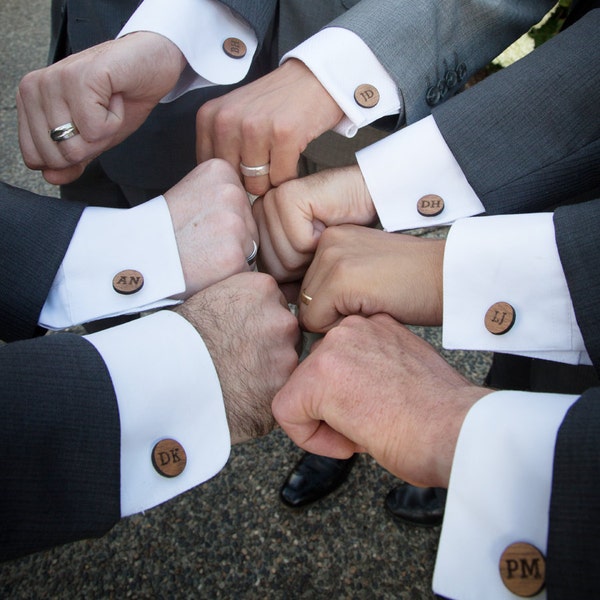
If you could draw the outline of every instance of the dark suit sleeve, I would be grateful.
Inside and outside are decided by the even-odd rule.
[[[43,332],[36,323],[57,271],[65,254],[84,207],[76,203],[70,203],[53,198],[44,197],[0,183],[0,339],[7,341],[32,337]]]
[[[433,112],[436,123],[471,185],[484,205],[488,214],[547,211],[569,198],[582,195],[600,187],[600,120],[597,115],[600,102],[600,46],[597,42],[600,25],[600,8],[591,11],[560,34],[527,56],[438,107]]]
[[[564,206],[557,209],[554,214],[555,235],[560,258],[579,326],[589,355],[597,369],[600,364],[600,241],[598,234],[598,224],[600,220],[600,200]]]
[[[0,376],[2,380],[0,391],[0,451],[3,458],[3,467],[0,472],[0,561],[75,540],[103,535],[120,517],[120,424],[116,398],[107,369],[96,349],[83,338],[73,334],[56,334],[37,339],[17,342],[0,347]]]
[[[0,472],[0,559],[4,560],[81,538],[101,535],[120,518],[120,425],[116,398],[109,374],[102,359],[94,347],[81,337],[69,334],[57,334],[0,346],[0,451],[4,465]],[[83,210],[83,205],[40,196],[0,183],[0,337],[7,341],[33,336],[42,332],[36,322]]]
[[[547,586],[549,599],[580,598],[597,598],[600,588],[600,400],[600,387],[589,390],[570,408],[559,430],[555,451],[547,555]]]

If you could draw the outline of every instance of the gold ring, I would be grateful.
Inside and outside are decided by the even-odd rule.
[[[307,305],[312,301],[312,297],[310,296],[306,293],[306,289],[305,289],[301,291],[301,302]]]
[[[270,170],[270,163],[265,164],[257,166],[248,166],[241,162],[240,163],[240,170],[242,174],[246,177],[252,177],[265,176],[269,174]]]
[[[78,130],[74,123],[69,122],[52,129],[51,129],[49,133],[52,140],[58,143],[69,139],[79,134]]]

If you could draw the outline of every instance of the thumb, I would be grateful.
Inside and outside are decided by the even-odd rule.
[[[125,121],[125,104],[122,94],[113,94],[109,92],[105,95],[100,95],[92,91],[89,95],[88,100],[80,102],[72,108],[73,119],[77,126],[82,137],[86,142],[94,144],[101,143],[106,140],[111,140],[116,137],[123,138],[127,135],[122,132]]]

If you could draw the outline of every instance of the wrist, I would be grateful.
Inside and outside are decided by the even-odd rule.
[[[153,73],[160,73],[160,80],[165,81],[168,79],[172,80],[169,89],[173,86],[187,65],[187,60],[177,45],[166,37],[158,33],[147,31],[138,31],[126,35],[118,40],[128,44],[132,44],[135,48],[128,48],[128,54],[134,51],[136,56],[145,56],[146,65],[152,69]],[[137,72],[139,76],[146,75],[145,69],[139,69]],[[134,67],[141,66],[135,63]]]
[[[442,443],[434,458],[435,463],[433,469],[434,475],[431,485],[435,487],[441,487],[448,488],[457,442],[464,422],[471,408],[480,400],[495,390],[480,387],[472,385],[456,388],[453,393],[448,394],[447,403],[451,413],[440,424],[443,429],[438,435]]]
[[[431,272],[434,277],[433,286],[435,302],[434,307],[434,323],[438,325],[443,325],[443,269],[446,240],[437,240],[433,243],[432,264]]]
[[[312,120],[319,129],[315,137],[326,131],[334,128],[342,119],[345,116],[343,111],[307,65],[299,59],[294,58],[290,58],[283,63],[280,68],[294,83],[303,80],[302,88],[304,92],[304,100],[308,100],[304,107],[310,107],[310,114],[318,117]]]

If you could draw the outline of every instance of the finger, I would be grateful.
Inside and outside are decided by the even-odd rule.
[[[102,151],[114,145],[126,137],[130,132],[127,128],[125,117],[125,101],[123,95],[119,93],[112,94],[108,89],[104,94],[98,94],[86,88],[82,89],[76,101],[71,104],[72,118],[77,124],[81,137],[79,141],[83,141],[89,145],[87,151],[88,155],[93,153],[98,154]],[[109,97],[108,103],[104,98]]]
[[[212,141],[212,130],[211,126],[212,120],[212,112],[209,106],[211,102],[207,102],[196,112],[196,157],[198,164],[215,157]]]
[[[265,133],[266,129],[257,122],[248,120],[241,123],[241,159],[240,170],[243,177],[245,189],[250,193],[256,195],[263,195],[271,188],[270,173],[270,154],[272,144],[271,140]]]
[[[336,458],[348,458],[354,453],[356,446],[352,441],[333,429],[326,423],[312,413],[311,390],[305,388],[307,379],[299,378],[293,374],[291,378],[276,395],[272,404],[272,412],[280,426],[295,443],[306,451]],[[303,367],[296,368],[296,372]],[[303,387],[298,387],[300,382]]]
[[[249,197],[249,209],[244,212],[244,218],[246,226],[251,235],[252,239],[256,241],[260,249],[261,242],[261,238],[259,228],[256,220],[254,215],[253,206],[258,199],[253,201],[252,202]]]
[[[317,429],[309,439],[302,443],[295,437],[302,435],[302,430],[298,430],[292,429],[292,432],[285,430],[289,437],[298,445],[306,451],[315,454],[340,459],[347,459],[360,449],[354,442],[335,430],[326,423],[321,421]]]
[[[268,174],[263,176],[243,176],[244,186],[247,191],[252,194],[257,195],[261,195],[267,192],[272,186]],[[263,166],[269,163],[262,163]]]
[[[273,250],[278,262],[287,273],[287,280],[293,280],[298,279],[304,274],[306,267],[312,259],[312,252],[299,252],[289,238],[290,233],[295,234],[292,230],[285,229],[280,218],[279,203],[274,202],[276,195],[272,192],[265,197],[263,204],[263,216],[264,222],[269,233],[270,240]],[[297,244],[301,246],[304,244]]]
[[[262,228],[260,236],[268,236],[268,249],[263,254],[265,264],[276,279],[280,282],[298,280],[304,273],[305,267],[310,261],[312,255],[306,256],[295,252],[288,242],[279,222],[279,218],[276,210],[271,210],[268,196],[261,204],[262,210],[260,223]]]
[[[312,257],[317,247],[321,234],[326,227],[321,221],[314,218],[312,206],[307,196],[311,197],[309,189],[302,185],[302,179],[280,188],[272,196],[270,204],[266,209],[270,212],[276,212],[280,222],[280,228],[285,234],[285,238],[296,252]]]
[[[280,284],[280,288],[286,299],[286,302],[289,303],[296,304],[300,293],[300,289],[301,281],[294,281],[292,282],[287,282]]]
[[[337,306],[336,297],[337,290],[329,285],[325,275],[321,277],[307,279],[306,276],[301,286],[298,318],[301,326],[305,330],[317,333],[323,333],[329,330],[339,323],[345,315],[340,312]]]
[[[276,281],[281,282],[286,280],[287,273],[277,257],[272,246],[269,232],[266,226],[265,220],[262,216],[262,201],[257,201],[253,207],[253,212],[255,216],[260,237],[261,245],[257,263],[258,270],[269,274],[276,279]]]
[[[276,187],[287,181],[298,178],[298,164],[300,156],[298,149],[298,145],[294,144],[294,140],[286,139],[281,144],[275,145],[271,151],[270,179],[271,185]]]
[[[240,174],[241,151],[243,142],[241,129],[239,123],[224,110],[221,110],[214,115],[209,133],[211,134],[211,141],[214,157],[223,159],[230,163],[237,173]]]
[[[53,185],[64,185],[74,181],[80,177],[85,169],[86,164],[80,163],[80,164],[71,166],[61,170],[46,169],[42,170],[42,175],[47,182]]]
[[[22,100],[20,90],[17,90],[16,101],[18,116],[18,128],[19,144],[25,164],[31,169],[39,169],[44,166],[42,159],[35,145],[33,140],[26,110]]]
[[[59,169],[69,166],[62,153],[57,142],[53,141],[49,132],[55,127],[69,122],[71,118],[68,106],[62,98],[57,99],[51,108],[52,114],[48,115],[48,98],[41,93],[38,82],[29,78],[22,81],[19,90],[18,98],[21,108],[21,113],[26,121],[28,130],[27,137],[23,137],[25,153],[24,158],[29,168],[40,169],[47,167]]]

